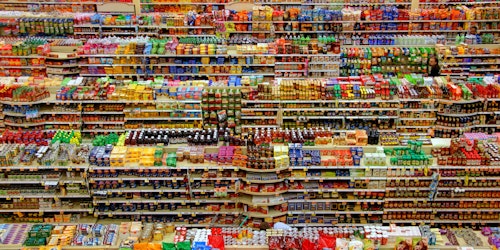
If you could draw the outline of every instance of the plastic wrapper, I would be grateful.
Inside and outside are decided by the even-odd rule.
[[[269,249],[278,250],[284,250],[284,245],[283,238],[280,236],[269,236],[268,240],[269,248]]]
[[[163,249],[164,250],[176,250],[176,247],[174,243],[170,243],[164,242],[162,243]]]
[[[421,239],[414,238],[416,239],[413,239],[413,249],[416,250],[428,250],[428,239],[425,237]]]
[[[298,238],[290,237],[292,236],[287,236],[286,238],[285,236],[284,248],[288,250],[299,250],[300,248],[300,243]]]
[[[308,239],[304,239],[302,242],[302,246],[301,250],[317,250],[316,246],[317,245]]]
[[[363,250],[363,243],[360,241],[356,239],[351,241],[350,240],[349,246],[349,250]]]
[[[337,238],[336,241],[336,248],[334,249],[339,250],[348,250],[349,248],[349,244],[347,240],[342,238]]]
[[[221,250],[224,250],[225,245],[224,244],[224,239],[222,235],[209,235],[208,238],[208,242],[211,247],[214,248]]]
[[[373,241],[369,239],[365,239],[363,240],[364,246],[364,248],[362,249],[367,250],[374,250],[376,249],[375,245]]]
[[[336,240],[335,236],[327,234],[321,233],[320,234],[318,245],[318,249],[335,249],[336,241]]]
[[[411,240],[400,237],[399,236],[396,240],[395,248],[393,249],[398,250],[412,250],[412,242]]]
[[[184,241],[186,242],[181,242],[177,243],[176,248],[177,246],[177,250],[190,250],[191,248],[191,243],[188,241]]]

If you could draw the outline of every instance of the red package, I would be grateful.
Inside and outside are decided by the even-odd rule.
[[[304,239],[302,242],[302,246],[301,250],[317,250],[316,245],[308,239]]]
[[[335,236],[327,234],[325,234],[321,232],[320,235],[318,245],[318,249],[322,249],[326,248],[334,250],[336,246],[336,240]]]
[[[288,250],[300,250],[300,243],[298,238],[290,237],[292,236],[287,236],[286,238],[285,236],[284,248]]]
[[[225,248],[224,239],[222,235],[209,235],[208,238],[208,243],[212,248],[216,248],[222,250],[226,249]]]
[[[284,244],[283,240],[281,236],[269,236],[268,239],[269,249],[278,250],[285,250],[284,245]]]

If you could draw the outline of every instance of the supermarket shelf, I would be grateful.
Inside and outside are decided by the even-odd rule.
[[[403,129],[429,129],[435,127],[431,125],[432,126],[413,126],[415,125],[409,126],[401,125],[397,125],[397,128],[400,129],[400,128]]]
[[[86,212],[91,213],[95,209],[91,208],[73,208],[64,207],[60,208],[54,208],[52,209],[48,208],[28,209],[0,209],[0,213],[8,213],[6,212],[13,213],[18,212],[37,213],[41,212],[48,213],[52,212],[69,213],[79,213]]]
[[[161,204],[159,203],[174,204],[180,204],[182,205],[194,203],[233,203],[237,202],[233,200],[215,199],[204,199],[190,200],[182,199],[184,200],[168,199],[158,199],[160,200],[152,199],[143,199],[145,198],[137,199],[133,199],[113,198],[109,198],[105,199],[101,199],[103,200],[98,199],[93,201],[94,203],[99,204],[124,203],[122,204],[135,204],[152,203]]]
[[[117,194],[124,193],[132,193],[130,192],[137,193],[175,193],[177,192],[182,193],[186,193],[189,191],[185,188],[175,189],[154,189],[151,187],[137,187],[139,188],[129,189],[126,188],[118,189],[94,190],[93,193],[95,194],[100,192],[115,193],[119,193]]]
[[[261,73],[245,73],[241,72],[243,73],[237,73],[233,74],[227,73],[209,74],[205,73],[191,73],[179,74],[175,73],[161,74],[148,74],[148,76],[166,76],[164,75],[171,76],[190,76],[194,77],[217,76],[274,76],[274,73],[265,72]]]
[[[229,66],[240,66],[244,67],[255,66],[271,67],[276,66],[273,64],[150,64],[145,66],[151,67],[149,66],[159,67],[168,67],[172,66],[179,67],[198,67],[198,66],[202,67]]]
[[[323,189],[319,188],[321,189],[289,189],[288,192],[302,192],[306,193],[311,192],[385,192],[385,189],[341,189],[343,188],[337,189],[331,189],[327,188]]]
[[[265,203],[255,203],[253,202],[251,197],[241,197],[237,199],[237,202],[241,203],[254,207],[266,207],[280,205],[281,205],[288,202],[284,200],[275,202]]]
[[[146,121],[150,120],[155,121],[162,121],[160,120],[167,121],[178,120],[187,121],[202,120],[202,117],[127,117],[126,119],[125,117],[125,122],[130,121]]]
[[[276,128],[279,126],[277,125],[242,125],[242,128]]]
[[[46,67],[51,68],[63,68],[74,67],[78,67],[78,65],[76,64],[65,64],[63,65],[46,65]],[[60,74],[58,73],[53,73],[56,74]]]
[[[335,119],[344,119],[344,117],[342,116],[283,116],[282,119],[288,119],[299,120],[299,117],[303,117],[307,119],[324,119],[328,120]]]
[[[237,210],[228,210],[214,211],[202,210],[182,209],[176,210],[157,210],[153,211],[143,210],[138,210],[133,212],[113,211],[109,211],[105,212],[95,211],[94,213],[98,215],[111,215],[110,218],[114,215],[180,215],[178,216],[187,215],[195,215],[199,214],[216,215],[239,215],[241,211]]]
[[[246,212],[242,214],[244,215],[253,218],[271,218],[276,217],[285,216],[288,212],[277,211],[272,209],[271,211],[270,209],[268,214],[265,214],[257,212]]]
[[[438,198],[440,197],[433,199],[432,203],[433,202],[447,202],[462,201],[466,202],[468,201],[485,202],[496,201],[500,201],[500,198],[468,198],[464,197],[448,198]],[[385,201],[393,201],[397,202],[406,201],[423,201],[432,202],[427,198],[416,198],[412,197],[414,198],[384,198]]]
[[[208,2],[205,3],[201,2],[197,3],[199,2],[148,2],[146,3],[144,2],[139,3],[142,5],[226,5],[227,3]]]
[[[438,118],[434,117],[432,118],[399,118],[399,120],[406,121],[424,121],[422,120],[429,121],[434,121]],[[406,110],[402,109],[404,110],[400,110],[403,111],[408,111]]]
[[[133,73],[129,74],[80,74],[80,76],[87,77],[104,77],[109,76],[132,77],[143,77],[147,74],[136,74]]]
[[[242,112],[253,112],[270,111],[278,111],[281,109],[277,108],[241,108]]]
[[[353,5],[357,5],[364,6],[364,5],[368,6],[387,5],[411,5],[411,3],[409,2],[394,2],[374,3],[355,3],[347,2],[349,3],[325,2],[318,2],[320,3],[314,2],[303,2],[302,5],[322,6],[338,6]],[[305,0],[307,1],[309,0]]]
[[[203,111],[198,109],[190,110],[181,110],[183,109],[176,110],[172,110],[154,109],[138,109],[134,110],[130,109],[124,109],[123,112],[119,112],[120,114],[127,113],[132,113],[136,112],[141,113],[153,113],[172,112],[196,112],[200,113]]]
[[[247,119],[245,120],[258,119],[264,120],[267,119],[277,119],[277,117],[275,116],[253,116],[245,115],[240,118],[244,120]]]
[[[239,190],[240,193],[249,194],[247,195],[262,196],[274,196],[286,193],[287,191],[288,190],[283,190],[272,192],[255,192],[244,190]]]
[[[355,179],[372,180],[384,180],[388,179],[385,177],[381,177],[363,176],[337,176],[335,177],[293,177],[287,178],[291,181],[304,181],[302,180],[311,181],[318,181],[323,182],[321,181],[336,180],[351,180]]]
[[[199,192],[203,194],[206,193],[215,193],[214,187],[203,187],[198,189],[194,189],[190,190],[193,192]],[[227,192],[230,193],[234,193],[237,191],[233,189],[228,189]]]
[[[45,66],[30,66],[32,65],[24,66],[4,66],[0,65],[0,69],[45,69]]]
[[[318,214],[357,214],[361,215],[368,214],[366,215],[380,214],[380,215],[384,213],[383,211],[339,211],[321,210],[317,210],[315,211],[288,211],[288,214],[296,215],[307,214],[313,215]]]
[[[425,224],[429,225],[440,224],[459,224],[463,223],[470,224],[482,224],[480,225],[489,224],[498,224],[498,220],[438,220],[440,219],[434,220],[416,220],[412,219],[404,220],[393,220],[387,219],[389,220],[384,220],[388,222],[386,223],[397,224]]]
[[[89,182],[102,181],[147,181],[145,182],[154,181],[170,180],[183,181],[185,177],[130,177],[120,176],[118,177],[91,177],[89,178]]]
[[[274,172],[278,173],[282,171],[286,171],[290,169],[289,168],[288,166],[279,168],[271,169],[257,169],[242,167],[238,168],[241,170],[251,172],[265,172],[269,173]]]
[[[1,58],[23,58],[30,59],[41,58],[45,58],[44,56],[38,55],[2,55]],[[3,4],[6,2],[0,2]]]
[[[79,165],[59,166],[41,166],[37,165],[27,166],[21,166],[17,165],[15,166],[2,166],[1,165],[0,170],[27,170],[31,171],[44,170],[66,170],[72,172],[70,171],[77,170],[75,171],[86,170],[88,167],[88,165]]]
[[[420,5],[467,5],[486,4],[495,4],[499,2],[495,1],[475,1],[457,2],[444,2],[438,1],[440,2],[419,2]]]
[[[38,179],[34,180],[26,179],[14,179],[8,178],[10,179],[0,179],[0,183],[5,184],[40,184],[43,186],[50,184],[55,184],[66,183],[70,184],[75,183],[85,183],[85,180],[82,179],[78,180],[63,180],[58,178],[56,179]]]
[[[99,125],[111,125],[122,124],[122,125],[126,122],[124,121],[83,121],[83,124],[88,125],[94,124]]]
[[[463,54],[459,55],[451,55],[449,56],[457,58],[476,57],[497,57],[500,55],[496,54]]]
[[[262,180],[250,180],[246,178],[241,178],[241,181],[249,183],[260,184],[268,184],[282,182],[286,179],[285,178],[279,179]]]
[[[174,167],[160,166],[142,167],[144,166],[133,166],[113,167],[109,167],[89,166],[89,172],[97,171],[102,170],[112,170],[110,171],[116,170],[120,171],[121,170],[134,170],[138,171],[151,170],[203,170],[207,171],[212,170],[217,170],[221,171],[226,170],[238,170],[238,167],[230,166],[223,166],[211,165],[193,166],[187,163],[182,165],[178,161],[178,166]]]
[[[83,111],[83,114],[86,115],[123,115],[123,111]]]
[[[17,195],[0,195],[0,198],[9,200],[10,199],[29,198],[41,198],[45,199],[52,198],[57,198],[61,199],[68,198],[66,199],[75,198],[91,198],[89,194],[70,194],[66,195],[52,194],[19,194]]]
[[[82,132],[85,133],[116,133],[125,132],[125,129],[93,129],[89,130],[87,129],[83,129]]]
[[[427,108],[417,109],[401,108],[400,111],[405,112],[435,112],[439,110],[435,108]]]
[[[128,67],[141,67],[145,65],[143,64],[78,64],[79,67],[117,67],[121,66]]]
[[[3,111],[3,114],[6,116],[11,116],[22,117],[26,117],[26,114],[22,113],[15,112]]]
[[[311,170],[318,170],[337,169],[357,169],[361,170],[370,169],[387,169],[387,166],[292,166],[288,168],[291,170],[301,170],[306,171],[310,169]]]
[[[365,226],[368,224],[360,223],[338,223],[335,221],[331,221],[333,222],[329,224],[327,223],[306,223],[290,224],[290,226],[297,227],[317,227],[336,226],[344,227],[355,226]],[[381,223],[369,223],[369,225],[377,226],[381,226],[383,224]]]
[[[363,203],[367,202],[372,203],[372,202],[379,203],[384,202],[384,199],[294,199],[290,200],[287,200],[288,202],[293,203],[303,203],[307,202],[312,203],[319,202],[330,203],[334,202],[341,203]]]

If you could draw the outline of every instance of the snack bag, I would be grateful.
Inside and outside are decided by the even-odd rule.
[[[301,250],[317,250],[316,245],[308,239],[306,239],[302,241],[302,246]]]
[[[428,239],[425,237],[420,239],[416,238],[413,239],[413,242],[412,246],[414,250],[428,250]]]
[[[348,250],[349,248],[349,244],[347,240],[342,238],[337,238],[336,241],[336,250]]]
[[[399,237],[396,239],[395,250],[412,250],[412,244],[411,240],[400,237]]]
[[[356,239],[353,239],[349,244],[349,250],[363,250],[363,243],[360,241]]]
[[[208,238],[208,243],[212,248],[216,248],[222,250],[224,250],[225,245],[224,244],[224,240],[222,235],[209,235]]]
[[[318,248],[323,250],[324,249],[330,249],[335,250],[336,240],[335,236],[327,234],[321,233],[320,234]]]
[[[176,250],[176,247],[174,243],[169,243],[163,242],[162,244],[163,250]]]

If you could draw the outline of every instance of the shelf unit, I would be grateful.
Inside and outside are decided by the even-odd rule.
[[[90,207],[75,208],[67,207],[19,210],[7,208],[0,212],[56,213],[61,211],[105,217],[152,220],[167,219],[181,224],[195,217],[195,223],[187,225],[211,225],[220,217],[246,217],[267,221],[281,220],[295,226],[344,224],[385,223],[412,224],[422,222],[452,224],[458,220],[437,218],[443,213],[469,213],[471,209],[446,208],[437,213],[436,208],[419,208],[421,212],[435,214],[436,219],[400,219],[391,215],[399,213],[417,213],[414,208],[388,208],[389,204],[418,201],[426,202],[425,198],[410,198],[401,194],[388,198],[388,193],[417,192],[422,193],[430,191],[428,186],[402,188],[390,185],[403,182],[428,181],[427,177],[383,175],[379,173],[394,168],[407,168],[400,166],[288,166],[276,169],[264,170],[241,167],[183,163],[175,168],[130,166],[113,168],[92,166],[69,167],[17,166],[1,169],[5,173],[54,171],[63,173],[84,172],[82,180],[57,178],[44,180],[2,180],[4,184],[14,185],[31,184],[40,186],[52,181],[61,188],[52,194],[8,194],[0,196],[7,201],[30,199],[73,200],[89,200]],[[258,76],[279,81],[298,78],[323,78],[374,72],[373,66],[369,71],[350,71],[349,66],[357,64],[338,54],[317,55],[301,54],[285,54],[241,55],[228,53],[221,55],[173,55],[80,55],[77,63],[71,62],[67,65],[39,65],[5,66],[4,69],[41,70],[51,74],[65,68],[80,68],[79,76],[109,76],[117,78],[149,79],[159,76],[176,79]],[[406,134],[401,139],[430,141],[429,129],[474,130],[483,127],[499,131],[500,124],[475,124],[464,127],[447,127],[436,123],[437,117],[443,115],[436,106],[444,100],[436,100],[426,107],[409,109],[414,102],[431,101],[424,99],[396,99],[390,100],[370,99],[360,100],[243,100],[242,127],[246,129],[270,127],[290,127],[298,122],[306,126],[314,122],[334,121],[337,134],[365,123],[378,125],[380,133],[395,131]],[[29,103],[2,102],[3,106],[16,105],[40,105],[40,116],[76,115],[76,121],[16,122],[26,114],[9,111],[3,113],[8,119],[5,124],[13,127],[38,126],[48,130],[57,128],[78,129],[85,133],[117,133],[129,130],[140,121],[184,121],[195,124],[202,120],[202,109],[177,109],[155,110],[135,107],[142,104],[153,106],[161,102],[178,103],[173,100],[150,100],[144,101],[114,100],[57,101],[52,99]],[[453,36],[466,31],[456,30],[415,29],[412,25],[426,22],[443,23],[499,23],[497,19],[481,20],[399,20],[299,22],[291,21],[237,21],[238,24],[306,25],[318,23],[340,24],[384,24],[388,23],[409,24],[409,29],[391,30],[337,30],[333,29],[324,31],[302,30],[250,31],[220,32],[220,34],[263,34],[294,35],[300,33],[309,34],[414,34],[447,33]],[[216,30],[215,26],[161,26],[84,24],[73,26],[75,35],[100,37],[109,35],[124,36],[145,35],[159,37],[207,37],[215,34],[171,35],[157,32],[161,30],[180,29]],[[257,2],[252,4],[267,5],[326,7],[396,5],[410,8],[411,2],[367,3],[318,3],[306,2]],[[236,64],[251,70],[239,73],[208,73],[207,68],[237,66],[229,60],[240,57],[249,58],[270,57],[273,63],[240,63]],[[235,3],[152,3],[142,2],[138,5],[146,10],[150,6],[175,5],[190,5],[194,9],[208,4],[217,8],[231,9]],[[242,185],[264,185],[284,182],[294,187],[277,191],[261,192],[241,190]],[[473,68],[468,66],[498,65],[484,62],[459,62],[459,74],[494,72],[497,68]],[[88,183],[92,192],[63,196],[62,188],[76,184],[87,187]],[[171,59],[188,59],[225,58],[224,63],[174,63]],[[426,48],[431,46],[394,45],[395,46],[340,46],[344,49],[373,47],[382,49],[405,48]],[[432,203],[442,204],[450,201],[481,202],[472,198],[438,197]],[[349,104],[362,102],[380,105],[385,107],[370,107],[370,112],[359,113],[360,107],[348,107]],[[334,186],[349,182],[363,182],[371,188],[350,188]],[[123,62],[110,65],[101,63],[91,64],[90,59],[110,58]],[[465,54],[455,58],[495,58],[499,55]],[[471,181],[497,182],[497,176],[470,177]],[[496,187],[468,187],[465,192],[496,191]],[[408,117],[401,114],[406,111],[426,113],[429,117]],[[154,170],[167,172],[176,176],[143,176]],[[250,174],[277,175],[275,179],[252,179]],[[54,105],[69,107],[82,106],[82,109],[51,111]],[[123,107],[112,110],[101,109],[99,104],[117,104]],[[462,177],[442,177],[440,184],[460,180]],[[462,217],[458,223],[478,223],[472,218]],[[497,2],[466,2],[449,4],[496,4]],[[425,63],[419,62],[411,71],[420,72]],[[268,197],[267,202],[254,202],[253,197]],[[443,192],[454,190],[452,186],[438,187]],[[430,166],[441,171],[449,170],[447,166]],[[498,217],[481,223],[499,223]],[[445,116],[458,117],[473,115],[468,113]],[[202,104],[195,99],[179,102]],[[50,2],[36,2],[37,5],[56,5]],[[328,61],[315,60],[318,57],[329,57]],[[106,68],[120,69],[116,72],[106,72]],[[467,166],[452,166],[457,169],[474,168]],[[390,68],[379,71],[384,73],[396,71]],[[495,113],[476,113],[476,115],[499,115]],[[184,71],[171,73],[170,67]],[[159,115],[145,117],[144,113],[155,113]],[[411,122],[431,123],[427,125],[416,125]],[[24,59],[36,59],[38,56],[25,56]],[[225,193],[213,189],[225,187]],[[366,146],[367,152],[373,150],[373,146]],[[496,33],[495,29],[481,30]],[[191,117],[183,117],[184,113],[190,113]],[[436,3],[419,3],[424,6]],[[299,58],[304,62],[290,61]],[[326,149],[338,149],[334,145]],[[490,165],[489,170],[498,168]],[[294,104],[305,105],[298,108]],[[499,209],[489,209],[496,213]],[[372,176],[377,171],[379,176]]]

